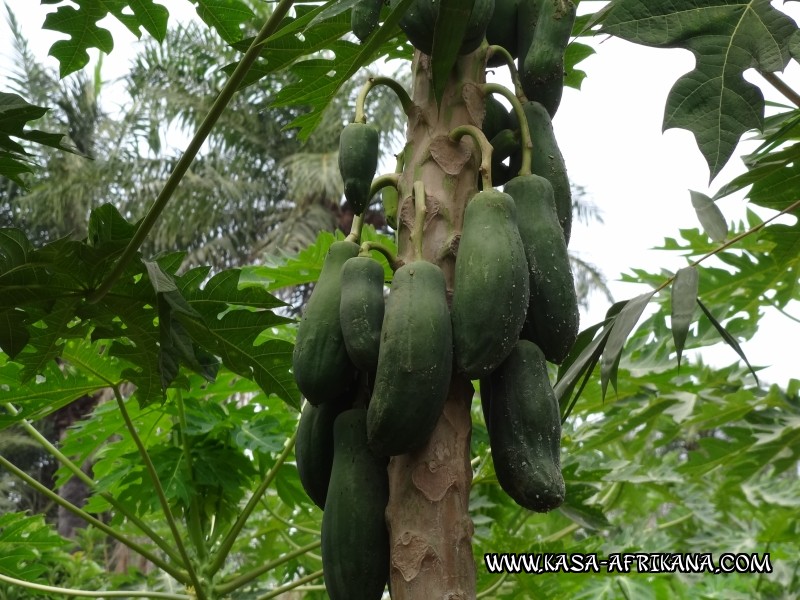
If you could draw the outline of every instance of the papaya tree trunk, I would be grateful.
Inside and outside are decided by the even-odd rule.
[[[411,454],[393,457],[389,464],[390,496],[387,511],[391,550],[390,586],[393,600],[470,599],[475,597],[476,569],[471,546],[473,527],[468,511],[471,479],[470,453],[472,384],[455,372],[444,409],[427,446]],[[422,257],[441,266],[447,282],[448,302],[452,295],[455,255],[466,203],[477,191],[479,153],[471,139],[465,136],[459,143],[450,142],[446,136],[454,128],[463,125],[481,126],[485,104],[476,85],[484,82],[485,49],[480,50],[460,58],[450,76],[441,105],[437,107],[432,86],[430,57],[416,51],[413,63],[413,99],[417,110],[408,123],[405,169],[399,184],[398,242],[400,258],[407,262],[414,259],[413,243],[410,237],[414,222],[413,186],[415,179],[425,183],[427,209]]]

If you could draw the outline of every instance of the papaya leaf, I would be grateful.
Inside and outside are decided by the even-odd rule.
[[[30,335],[26,326],[27,316],[25,312],[19,310],[13,309],[0,310],[0,350],[8,355],[12,359],[19,354],[29,341]]]
[[[577,64],[595,53],[595,50],[590,46],[577,42],[572,42],[566,48],[564,57],[565,71],[564,85],[570,87],[580,90],[583,81],[587,76],[584,70],[576,68]]]
[[[196,5],[196,12],[203,22],[215,29],[222,39],[229,44],[242,40],[242,25],[253,18],[254,14],[246,2],[239,0],[191,0]]]
[[[699,285],[699,273],[695,267],[687,267],[679,270],[676,274],[672,284],[671,305],[671,325],[674,342],[676,347],[678,364],[680,365],[682,353],[691,323],[692,323]]]
[[[734,350],[746,364],[750,372],[758,383],[759,381],[756,373],[746,357],[739,343],[712,314],[698,296],[697,302],[703,312],[722,337],[725,342],[734,349]]]
[[[797,27],[793,20],[772,6],[768,0],[677,0],[667,3],[638,0],[615,0],[605,16],[601,31],[640,44],[662,48],[685,48],[693,53],[697,61],[695,69],[678,79],[668,96],[663,128],[684,128],[693,133],[700,150],[707,161],[712,179],[718,174],[730,158],[742,134],[751,129],[761,129],[764,121],[764,98],[759,88],[744,79],[743,72],[752,67],[764,72],[782,71],[790,59],[790,49]]]
[[[441,103],[448,80],[459,55],[459,51],[467,30],[468,23],[474,3],[461,0],[442,0],[439,5],[438,15],[435,21],[431,60],[432,84],[437,105]]]
[[[112,52],[114,45],[112,34],[106,29],[97,24],[111,14],[139,38],[142,28],[159,41],[163,41],[166,34],[169,13],[165,7],[150,0],[71,0],[71,4],[63,0],[48,1],[49,4],[60,4],[55,12],[48,13],[42,28],[66,34],[68,39],[56,41],[51,47],[49,54],[59,60],[61,77],[82,69],[89,61],[88,48],[97,48],[107,54]],[[221,11],[218,6],[215,13],[228,15],[228,9]]]
[[[33,581],[48,570],[50,562],[42,560],[43,554],[69,546],[69,542],[58,535],[54,529],[45,522],[43,513],[30,516],[20,512],[8,512],[0,516],[0,572],[7,575],[24,580]]]
[[[336,16],[350,9],[362,0],[334,0],[326,3],[321,10],[318,10],[309,24],[309,28],[321,22]]]
[[[727,223],[721,211],[714,201],[704,194],[690,190],[691,200],[693,207],[700,222],[704,230],[713,241],[718,242],[722,242],[727,238],[728,230]]]
[[[627,302],[616,317],[610,328],[608,339],[601,358],[601,385],[603,399],[605,396],[609,381],[616,391],[617,385],[617,372],[624,344],[630,334],[633,330],[647,305],[655,292],[647,292],[636,297]]]

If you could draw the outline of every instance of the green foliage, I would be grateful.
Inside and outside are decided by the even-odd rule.
[[[604,17],[602,31],[638,43],[661,48],[679,47],[690,50],[697,60],[696,69],[678,79],[668,96],[663,129],[678,127],[692,131],[707,162],[713,179],[730,159],[742,134],[749,130],[763,127],[764,99],[760,89],[743,78],[745,69],[754,67],[763,72],[782,71],[789,62],[796,39],[797,25],[787,16],[772,6],[768,0],[739,1],[719,0],[699,3],[689,0],[667,3],[655,3],[642,0],[615,0]]]

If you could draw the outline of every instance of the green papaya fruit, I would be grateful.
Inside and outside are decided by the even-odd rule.
[[[545,177],[550,182],[553,188],[556,208],[566,243],[569,244],[573,214],[571,189],[564,159],[557,142],[549,112],[539,103],[532,100],[523,104],[524,111],[533,145],[531,173]],[[516,150],[511,159],[511,166],[514,173],[518,173],[521,162],[521,152]],[[515,116],[512,112],[512,124],[514,129],[520,128]]]
[[[560,364],[568,354],[575,342],[579,331],[579,311],[573,276],[566,244],[556,210],[552,186],[546,178],[535,175],[513,177],[505,186],[504,191],[513,198],[517,208],[519,230],[529,268],[530,282],[530,298],[525,323],[520,337],[535,342],[550,362]]]
[[[379,23],[381,8],[383,4],[383,0],[358,0],[353,7],[351,15],[351,27],[353,32],[360,41],[364,42],[369,35],[376,29]]]
[[[564,55],[575,20],[576,14],[575,4],[570,0],[543,0],[540,4],[540,10],[530,44],[524,55],[520,53],[521,67],[519,71],[523,89],[528,99],[537,101],[545,107],[552,118],[555,114],[561,101],[564,82]]]
[[[346,260],[358,255],[360,245],[347,241],[337,241],[332,244],[325,259],[318,281],[308,301],[306,309],[298,327],[293,357],[293,374],[299,390],[311,404],[318,405],[336,398],[348,389],[355,378],[356,370],[349,357],[343,340],[340,322],[341,270]]]
[[[517,212],[512,198],[506,193],[491,189],[479,192],[467,204],[455,265],[453,298],[451,306],[455,363],[458,370],[472,380],[488,375],[505,359],[517,340],[525,320],[529,296],[528,266],[517,226]]]
[[[379,132],[375,127],[361,123],[351,123],[346,125],[340,134],[338,160],[340,172],[344,185],[344,194],[356,215],[362,214],[367,207],[371,198],[370,192],[372,181],[376,173],[379,154]]]
[[[494,136],[490,141],[493,148],[492,157],[492,185],[496,187],[504,185],[510,179],[516,175],[511,166],[507,165],[503,162],[519,149],[519,132],[511,129],[503,129]]]
[[[333,428],[336,417],[345,410],[351,407],[353,399],[353,392],[349,391],[334,400],[317,406],[307,403],[304,407],[298,425],[295,447],[295,458],[300,481],[309,498],[320,508],[324,508],[333,462]]]
[[[542,4],[551,0],[520,0],[517,9],[517,19],[516,23],[517,31],[517,42],[518,72],[522,67],[524,59],[531,45],[534,34],[542,8]]]
[[[490,140],[497,135],[500,131],[510,128],[512,122],[510,117],[509,110],[492,94],[488,94],[485,99],[485,113],[481,129],[488,140]]]
[[[325,586],[331,600],[379,600],[385,588],[389,572],[389,536],[384,515],[389,498],[388,460],[372,453],[367,444],[366,429],[366,409],[356,408],[340,413],[334,424],[334,448],[332,472],[323,514],[321,530],[321,552]]]
[[[519,340],[507,358],[494,372],[480,381],[480,391],[495,471],[502,489],[520,506],[538,512],[546,512],[561,505],[565,496],[565,486],[560,466],[560,447],[561,423],[558,404],[549,381],[545,357],[535,344],[526,340]]]
[[[486,37],[488,44],[502,46],[515,58],[517,57],[518,45],[517,40],[518,34],[517,29],[518,11],[520,0],[495,0],[495,5],[493,13],[486,30]],[[498,67],[506,64],[505,58],[495,54],[487,63],[489,67]]]
[[[367,430],[370,447],[379,455],[394,455],[405,454],[426,444],[438,420],[448,392],[452,369],[452,328],[447,303],[444,275],[438,266],[421,259],[404,265],[395,272],[387,302],[381,335],[381,342],[373,392],[368,408]]]
[[[415,48],[428,55],[432,53],[435,24],[439,14],[440,0],[414,0],[401,19],[399,25]],[[495,0],[467,0],[472,9],[469,18],[467,28],[459,52],[461,54],[467,54],[476,50],[484,39],[486,30],[494,8]],[[400,0],[392,0],[392,6],[396,5]]]
[[[340,320],[344,343],[351,360],[359,370],[372,374],[377,368],[378,357],[384,312],[384,270],[381,264],[368,256],[356,256],[345,261],[341,274]]]

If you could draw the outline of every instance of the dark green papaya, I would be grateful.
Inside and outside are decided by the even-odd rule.
[[[519,231],[528,264],[530,277],[530,299],[526,318],[521,337],[535,342],[549,361],[560,365],[574,344],[579,330],[579,314],[577,298],[569,256],[556,210],[552,187],[547,179],[536,175],[517,176],[508,182],[504,189],[514,200],[517,208]]]
[[[513,200],[508,194],[492,189],[480,192],[471,199],[467,206],[455,265],[453,297],[451,306],[455,363],[458,370],[471,379],[477,379],[487,375],[499,365],[513,348],[523,326],[529,298],[529,275],[524,250],[517,227],[517,213]]]
[[[341,293],[340,271],[346,260],[358,255],[360,245],[347,241],[339,241],[332,244],[325,259],[321,273],[307,304],[305,312],[298,327],[293,357],[293,374],[299,390],[311,404],[318,405],[338,397],[352,384],[357,372],[349,357],[342,336],[339,309]]]
[[[520,0],[518,5],[516,27],[517,25],[517,43],[518,71],[522,69],[523,62],[529,48],[530,48],[543,3],[551,0]]]
[[[325,586],[331,600],[379,600],[385,588],[389,572],[389,537],[384,514],[388,502],[389,487],[386,458],[375,456],[368,447],[366,433],[366,409],[356,408],[341,413],[336,419],[334,426],[334,455],[330,483],[324,509],[321,530],[321,551]]]
[[[513,58],[517,58],[518,46],[517,39],[518,35],[517,31],[518,9],[521,0],[495,0],[495,5],[493,13],[486,30],[486,37],[488,44],[501,46],[507,50]],[[506,60],[498,55],[494,55],[487,63],[489,67],[496,67],[506,65]]]
[[[511,129],[503,129],[490,140],[493,149],[492,156],[492,185],[496,187],[504,185],[509,180],[516,175],[512,166],[507,165],[503,162],[507,159],[519,149],[519,132]]]
[[[533,146],[531,172],[544,177],[549,180],[553,188],[556,208],[566,243],[569,244],[572,220],[572,202],[571,189],[564,159],[557,142],[549,113],[539,102],[530,101],[523,104],[523,108],[528,124]],[[521,163],[521,152],[516,150],[511,159],[511,165],[514,173],[518,173]],[[520,128],[515,116],[512,112],[512,124],[514,129]]]
[[[351,360],[359,370],[369,373],[374,373],[377,367],[379,349],[384,312],[384,270],[381,264],[368,256],[359,256],[348,259],[341,270],[341,281],[340,320],[344,342]]]
[[[485,113],[481,129],[488,140],[492,140],[500,131],[510,128],[512,123],[509,111],[493,94],[488,94],[485,99]]]
[[[561,505],[565,496],[565,486],[560,466],[560,447],[561,423],[558,404],[549,380],[545,358],[540,349],[533,343],[526,340],[519,340],[506,360],[490,375],[480,381],[481,399],[490,440],[491,452],[497,478],[503,490],[520,506],[538,512],[546,512]]]
[[[383,0],[359,0],[353,7],[351,15],[351,27],[353,32],[360,41],[364,42],[369,35],[376,29],[379,23],[381,8],[383,4]]]
[[[413,46],[422,52],[428,55],[432,54],[434,29],[439,12],[440,0],[414,0],[401,19],[399,24]],[[472,7],[466,31],[461,46],[459,50],[460,54],[467,54],[476,50],[484,39],[486,30],[494,8],[495,0],[468,0]],[[392,0],[392,5],[396,5],[400,0]]]
[[[386,455],[404,454],[423,446],[430,436],[440,415],[448,392],[452,369],[452,333],[450,315],[448,310],[444,275],[437,265],[421,260],[405,264],[395,272],[387,302],[382,328],[380,349],[374,387],[368,409],[367,430],[370,446],[377,454]]]
[[[298,425],[295,447],[295,456],[298,473],[302,486],[311,500],[320,508],[324,508],[332,468],[334,447],[333,436],[334,421],[340,413],[351,407],[353,400],[353,392],[349,391],[333,401],[317,406],[307,403],[303,409]]]
[[[576,5],[570,0],[543,0],[540,4],[540,10],[529,46],[524,54],[520,51],[520,78],[524,92],[528,99],[541,103],[547,110],[551,117],[555,115],[561,100],[564,82],[564,55],[576,16]]]
[[[344,194],[356,215],[362,214],[368,205],[371,198],[370,193],[371,184],[377,169],[379,153],[379,131],[372,126],[361,123],[350,123],[341,131],[340,138],[338,160],[340,172],[344,185]]]

